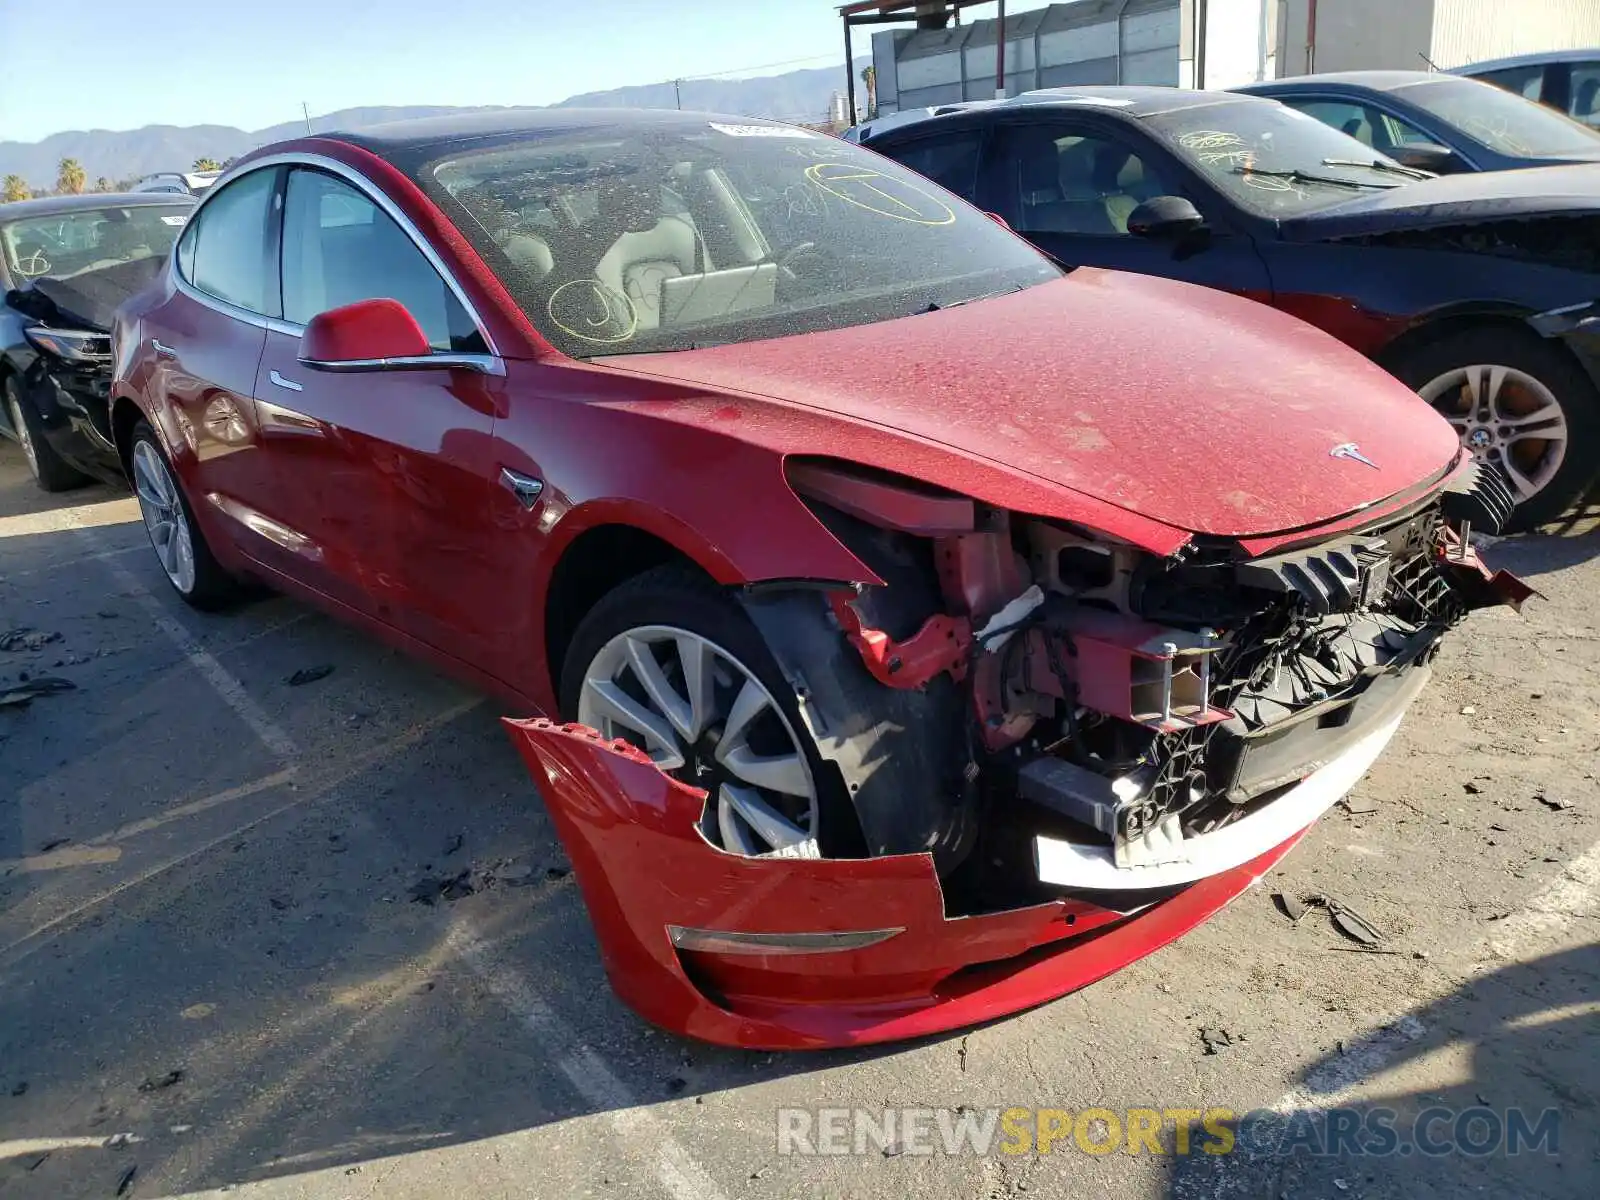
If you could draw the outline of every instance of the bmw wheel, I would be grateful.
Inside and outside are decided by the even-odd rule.
[[[1559,348],[1531,334],[1509,329],[1463,330],[1419,347],[1400,363],[1395,371],[1458,430],[1464,445],[1474,456],[1499,468],[1511,485],[1517,506],[1507,530],[1524,531],[1558,518],[1585,491],[1600,469],[1600,395],[1580,367]]]
[[[129,472],[152,547],[169,583],[188,604],[200,609],[218,608],[237,595],[237,583],[216,561],[194,519],[176,477],[151,427],[142,421],[134,428],[129,459]]]

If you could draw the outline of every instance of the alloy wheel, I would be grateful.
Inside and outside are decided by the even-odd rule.
[[[625,631],[603,645],[585,671],[578,706],[578,720],[609,738],[621,737],[643,749],[663,772],[708,792],[707,833],[728,850],[742,854],[817,858],[818,796],[805,753],[791,725],[767,688],[731,653],[696,633],[670,626],[642,626]]]
[[[36,450],[33,443],[30,431],[24,419],[19,403],[14,394],[7,394],[7,402],[12,426],[22,448],[31,472],[36,481],[39,477],[39,468]]]
[[[1451,423],[1472,455],[1500,467],[1511,482],[1519,504],[1537,494],[1555,478],[1567,454],[1569,435],[1566,416],[1557,398],[1545,384],[1527,373],[1502,365],[1478,364],[1449,370],[1420,389],[1420,395]]]
[[[132,456],[135,489],[149,537],[162,567],[176,589],[187,596],[194,588],[196,580],[194,550],[181,495],[163,459],[150,442],[142,440],[135,445]]]

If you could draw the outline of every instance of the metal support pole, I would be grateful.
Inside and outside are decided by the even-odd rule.
[[[996,30],[997,43],[996,60],[996,88],[995,95],[997,99],[1005,99],[1004,66],[1005,44],[1005,0],[999,0]]]
[[[846,61],[847,89],[846,91],[848,111],[847,124],[852,126],[857,123],[857,114],[855,96],[855,79],[851,33],[851,22],[848,16],[844,16],[843,21]]]
[[[675,91],[676,108],[681,111],[682,107],[681,92],[681,79],[674,79],[673,84]]]

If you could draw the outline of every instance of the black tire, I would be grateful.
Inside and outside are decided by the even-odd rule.
[[[31,471],[39,488],[48,493],[62,492],[85,485],[90,481],[88,476],[74,468],[58,455],[47,439],[36,412],[23,397],[15,375],[8,373],[4,380],[4,399],[9,421],[27,457]]]
[[[147,446],[153,451],[176,492],[178,501],[176,515],[183,523],[189,537],[193,561],[193,581],[186,589],[162,561],[158,550],[157,559],[174,591],[190,606],[203,611],[214,611],[228,607],[241,598],[244,590],[240,582],[221,567],[211,551],[202,531],[193,517],[191,504],[156,435],[147,422],[140,420],[133,428],[128,448],[129,476],[139,497],[138,483],[133,466],[141,446]],[[147,522],[147,532],[155,549],[155,537]],[[141,511],[144,511],[144,499],[140,497]]]
[[[1565,350],[1528,331],[1505,327],[1461,329],[1403,352],[1389,367],[1398,378],[1420,392],[1453,370],[1475,365],[1505,366],[1534,378],[1552,393],[1562,411],[1568,429],[1564,461],[1542,488],[1518,503],[1505,531],[1523,532],[1557,519],[1585,492],[1600,472],[1600,395],[1594,383]]]
[[[823,761],[800,713],[798,701],[761,634],[737,602],[717,584],[686,566],[666,565],[635,576],[604,596],[581,620],[563,657],[558,697],[564,720],[579,720],[580,696],[587,670],[604,647],[627,630],[650,626],[673,626],[700,636],[735,657],[774,699],[806,760],[817,795],[817,826],[812,832],[825,858],[860,854],[860,833],[838,772]],[[684,782],[698,786],[691,773],[678,773]],[[707,827],[708,836],[717,839],[714,818]]]

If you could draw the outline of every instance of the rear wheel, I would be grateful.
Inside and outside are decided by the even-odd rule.
[[[565,657],[560,690],[562,713],[610,738],[621,738],[643,749],[664,772],[709,794],[703,828],[712,842],[739,854],[811,858],[829,854],[840,835],[837,819],[843,786],[821,760],[798,712],[795,697],[756,628],[735,602],[713,584],[684,568],[669,565],[639,575],[605,596],[582,620]]]
[[[150,425],[141,420],[133,430],[130,454],[130,474],[150,541],[160,564],[175,591],[191,606],[204,610],[220,608],[238,596],[239,583],[217,563],[188,506],[176,477]]]
[[[41,490],[54,493],[87,484],[89,478],[61,459],[44,436],[36,414],[24,400],[15,377],[8,374],[4,381],[4,398],[11,426],[19,441],[32,474]]]
[[[1465,447],[1476,457],[1499,468],[1512,487],[1517,507],[1507,529],[1521,532],[1557,518],[1582,494],[1600,468],[1600,394],[1578,365],[1559,349],[1530,333],[1513,329],[1462,330],[1416,348],[1395,365],[1395,374],[1411,386],[1455,427]]]

